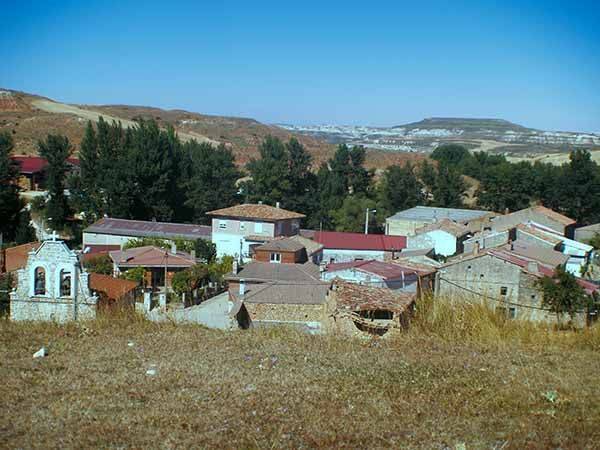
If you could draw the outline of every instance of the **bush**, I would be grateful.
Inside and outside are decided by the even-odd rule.
[[[113,264],[112,260],[109,255],[99,255],[95,257],[91,258],[87,260],[83,263],[84,268],[86,268],[88,272],[90,272],[107,275],[112,275],[113,271]]]

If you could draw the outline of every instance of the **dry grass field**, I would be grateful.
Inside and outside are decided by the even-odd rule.
[[[303,335],[287,330],[255,330],[224,333],[193,326],[157,325],[135,318],[102,319],[85,325],[18,324],[0,321],[0,446],[7,448],[182,448],[198,447],[255,448],[549,448],[597,448],[600,437],[600,404],[598,400],[600,333],[597,328],[581,332],[561,332],[505,321],[477,307],[453,309],[422,304],[410,330],[393,339],[354,339]],[[44,359],[33,359],[31,355],[44,344],[50,351]],[[156,376],[145,374],[150,367],[156,367]]]

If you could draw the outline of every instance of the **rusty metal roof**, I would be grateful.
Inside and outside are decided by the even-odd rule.
[[[145,221],[110,218],[102,218],[85,229],[83,233],[93,233],[137,237],[145,237],[171,239],[179,238],[195,240],[198,239],[205,239],[210,240],[212,232],[211,227],[202,225]]]

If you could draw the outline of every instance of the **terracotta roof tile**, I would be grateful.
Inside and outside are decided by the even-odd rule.
[[[31,243],[23,244],[18,246],[12,247],[5,249],[5,267],[7,272],[14,272],[26,266],[29,252],[36,249],[40,246],[40,242],[33,242]]]
[[[577,223],[575,220],[568,217],[552,210],[541,205],[533,206],[532,210],[545,215],[567,226],[570,225]]]
[[[387,310],[396,313],[401,313],[407,310],[415,301],[417,295],[392,290],[385,288],[370,287],[344,281],[337,278],[333,281],[332,291],[336,301],[338,310],[353,312],[375,310]]]
[[[259,219],[269,221],[273,221],[291,219],[300,219],[305,217],[305,215],[264,204],[242,204],[230,207],[207,212],[207,215],[227,217],[246,218]]]
[[[109,299],[118,300],[123,296],[136,289],[140,285],[133,281],[116,278],[106,275],[94,273],[90,273],[89,278],[90,290],[104,293]]]

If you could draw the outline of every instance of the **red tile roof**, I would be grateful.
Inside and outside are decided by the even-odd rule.
[[[325,249],[365,250],[384,251],[400,250],[406,248],[406,236],[390,236],[386,235],[323,231],[315,233],[314,240],[322,244]]]
[[[260,219],[269,221],[273,221],[291,219],[300,219],[305,217],[305,215],[264,204],[242,204],[226,208],[210,211],[206,213],[207,215],[229,217],[256,219]]]
[[[29,174],[38,173],[44,170],[48,164],[47,160],[45,158],[34,156],[12,156],[11,159],[19,164],[20,168],[20,172],[23,174]],[[79,159],[75,158],[68,158],[67,160],[70,164],[79,166]]]
[[[28,255],[30,251],[35,250],[40,246],[40,242],[33,242],[31,243],[23,244],[18,246],[12,247],[5,249],[5,268],[6,272],[14,272],[26,266],[28,259]]]
[[[116,278],[106,275],[95,273],[90,273],[89,278],[89,286],[92,291],[101,292],[105,294],[110,300],[118,300],[125,295],[134,290],[140,285],[133,281]]]

